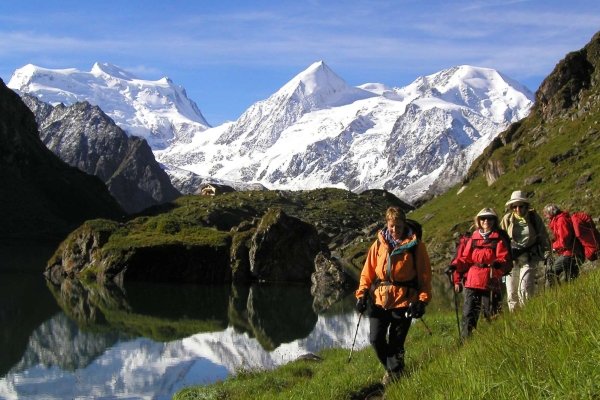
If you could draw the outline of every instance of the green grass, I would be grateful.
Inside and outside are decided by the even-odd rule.
[[[594,269],[586,272],[575,282],[542,291],[515,313],[504,313],[490,324],[482,319],[472,338],[459,347],[455,312],[434,310],[425,315],[425,320],[434,335],[429,336],[420,321],[412,326],[406,343],[407,355],[407,375],[385,391],[385,399],[511,399],[594,399],[600,396],[600,303],[597,289],[600,285],[600,270]],[[221,399],[363,399],[380,393],[383,369],[376,360],[371,348],[353,352],[352,361],[348,363],[349,350],[335,349],[321,351],[322,362],[296,361],[271,371],[249,370],[241,369],[229,378],[211,385],[186,388],[175,394],[174,400]]]

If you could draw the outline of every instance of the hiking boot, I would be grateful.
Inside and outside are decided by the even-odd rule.
[[[397,373],[391,372],[386,372],[382,380],[382,384],[385,386],[395,383],[398,381],[402,374],[401,372],[395,372]]]

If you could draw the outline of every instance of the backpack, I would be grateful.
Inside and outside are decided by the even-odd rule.
[[[464,249],[470,241],[472,233],[467,231],[459,237],[458,243],[455,243],[456,248],[454,257],[453,258],[450,264],[454,264],[458,257],[462,254]]]
[[[466,247],[471,239],[472,232],[468,231],[463,234],[461,234],[457,243],[455,243],[456,248],[454,257],[450,263],[452,265],[456,265],[456,261],[463,252]],[[456,271],[454,271],[455,276],[458,276],[458,281],[463,282],[465,273],[459,273]],[[458,283],[450,277],[449,278],[452,283]]]
[[[491,243],[491,247],[495,255],[497,248],[497,246],[500,241],[505,241],[506,245],[509,250],[507,254],[506,261],[511,267],[508,271],[504,273],[505,276],[509,274],[512,269],[512,265],[513,259],[511,248],[511,239],[507,231],[496,226],[495,230],[497,230],[499,234],[500,238],[494,239],[485,239],[483,243]],[[473,248],[482,248],[487,246],[478,246],[473,243]]]
[[[584,250],[585,258],[590,261],[594,261],[598,259],[600,248],[600,234],[593,221],[586,213],[578,212],[571,214],[571,219],[576,238],[581,244]]]
[[[499,241],[504,240],[508,248],[511,249],[511,239],[508,233],[503,229],[496,227],[495,230],[498,231],[500,238],[492,239],[485,239],[483,243],[490,243],[492,244],[491,248],[493,249],[494,253],[496,253],[497,246]],[[509,250],[507,262],[512,261],[512,256]],[[473,245],[473,248],[482,248],[488,246],[481,246]]]
[[[420,240],[422,239],[422,227],[420,223],[415,220],[411,219],[407,219],[406,222],[407,226],[411,228],[416,235],[417,239]]]
[[[421,241],[422,235],[422,227],[420,223],[416,221],[411,219],[406,219],[406,225],[416,234],[417,241]],[[411,287],[416,288],[417,282],[416,276],[413,280],[404,282],[394,282],[393,281],[394,285]],[[416,250],[417,246],[413,246],[408,249],[413,258],[413,266],[416,272]],[[396,253],[393,250],[391,254],[390,252],[390,257]]]

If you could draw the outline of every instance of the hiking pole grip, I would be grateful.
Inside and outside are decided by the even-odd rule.
[[[360,313],[359,316],[356,328],[356,330],[351,348],[350,355],[349,353],[348,363],[350,363],[357,335],[360,323],[362,317],[362,313]]]

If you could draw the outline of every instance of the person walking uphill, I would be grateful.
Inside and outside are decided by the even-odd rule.
[[[404,357],[404,344],[413,318],[421,318],[425,312],[425,308],[431,299],[431,286],[432,272],[429,256],[425,245],[420,239],[420,228],[408,221],[404,212],[398,207],[389,207],[386,212],[386,225],[378,234],[377,240],[371,245],[361,273],[359,286],[356,292],[357,301],[356,309],[360,314],[366,310],[368,300],[372,303],[370,318],[370,341],[377,357],[386,370],[383,380],[384,385],[391,383],[402,375],[405,366]]]
[[[498,228],[497,214],[493,208],[484,208],[474,217],[475,229],[463,251],[451,264],[451,269],[455,268],[457,273],[465,275],[464,292],[465,299],[463,311],[461,335],[465,338],[471,335],[472,330],[476,328],[482,306],[486,319],[490,320],[495,315],[501,312],[501,277],[510,272],[512,265],[510,254],[509,239],[504,237],[502,233]]]
[[[529,200],[523,191],[514,191],[506,204],[512,211],[504,216],[499,226],[506,231],[511,239],[511,247],[513,262],[513,267],[511,272],[506,278],[507,300],[510,312],[514,311],[517,305],[523,306],[526,300],[534,295],[536,275],[536,267],[539,262],[544,260],[550,251],[548,234],[543,219],[530,207]]]
[[[564,273],[564,280],[567,281],[577,278],[579,274],[579,264],[581,263],[583,251],[581,244],[576,238],[571,218],[567,211],[563,211],[555,204],[552,203],[545,206],[543,210],[544,218],[550,220],[549,226],[554,236],[552,244],[552,249],[557,253],[558,257],[554,260],[554,264],[552,268],[548,273],[547,279],[550,286],[559,281],[560,276]]]

